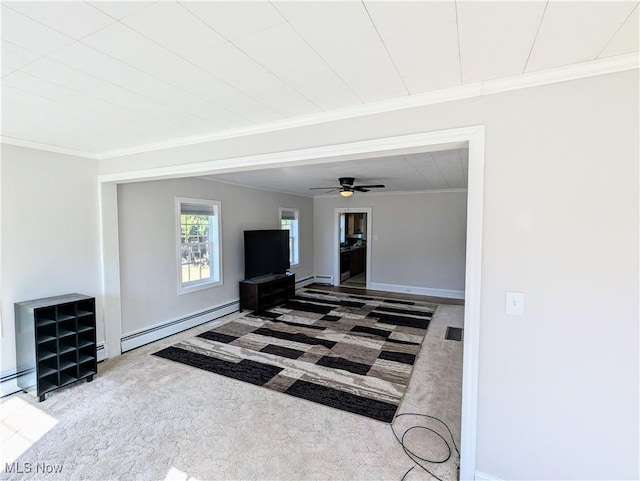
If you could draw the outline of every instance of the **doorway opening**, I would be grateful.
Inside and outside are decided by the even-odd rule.
[[[367,219],[367,212],[360,212],[358,213],[340,213],[339,239],[338,246],[340,254],[340,286],[366,289],[366,279],[367,235],[366,231]]]
[[[368,207],[358,207],[354,208],[335,208],[334,221],[334,266],[333,285],[345,287],[365,289],[370,288],[371,278],[371,239],[372,209]]]

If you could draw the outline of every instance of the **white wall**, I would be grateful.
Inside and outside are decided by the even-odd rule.
[[[196,313],[239,299],[238,282],[244,278],[243,230],[279,228],[279,207],[292,207],[300,209],[300,264],[291,269],[299,280],[312,275],[313,263],[313,206],[311,198],[265,191],[194,178],[179,179],[122,184],[118,187],[118,215],[119,221],[122,330],[123,336]],[[175,197],[201,198],[221,201],[223,285],[180,295],[177,294],[177,278]]]
[[[639,92],[638,70],[629,71],[475,98],[191,146],[133,155],[101,162],[100,170],[105,173],[325,145],[482,124],[486,128],[478,415],[477,470],[502,479],[638,479],[639,426],[639,287],[638,196]],[[504,297],[507,290],[525,292],[525,316],[513,317],[504,314]]]
[[[2,333],[1,342],[1,370],[3,377],[16,371],[14,302],[76,292],[97,297],[97,342],[104,342],[104,323],[101,313],[100,286],[100,264],[97,175],[97,161],[2,144],[1,180],[2,207],[1,304]],[[3,394],[12,389],[13,383],[3,383]]]
[[[432,291],[431,295],[444,294],[433,290],[454,291],[458,294],[463,295],[465,280],[466,212],[466,192],[436,192],[432,193],[355,195],[349,198],[337,196],[316,198],[314,202],[314,262],[316,275],[333,276],[334,255],[339,243],[334,237],[335,208],[372,207],[371,223],[374,238],[368,239],[367,246],[371,251],[371,283],[392,285],[403,291],[410,289],[414,293]]]

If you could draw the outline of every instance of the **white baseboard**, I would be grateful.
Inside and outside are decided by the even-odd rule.
[[[315,282],[324,284],[328,284],[333,285],[333,276],[317,275],[315,277]]]
[[[488,474],[477,471],[475,471],[474,480],[477,481],[501,481],[500,479],[494,476],[488,475]]]
[[[105,360],[109,358],[106,342],[98,342],[96,348],[97,352],[96,354],[97,358],[97,362],[100,362]]]
[[[17,384],[18,373],[15,369],[11,371],[3,372],[0,376],[0,397],[8,396],[9,395],[21,391],[21,388]]]
[[[164,322],[149,328],[130,333],[125,336],[121,339],[121,349],[123,353],[130,350],[197,326],[232,313],[239,310],[239,300],[235,300],[188,316]]]
[[[311,284],[315,282],[315,277],[313,276],[308,276],[308,277],[298,280],[296,279],[295,287],[298,288],[304,287]]]
[[[444,289],[430,288],[402,285],[379,283],[372,282],[369,288],[373,290],[377,290],[400,293],[404,293],[437,297],[460,299],[464,299],[465,295],[464,291]]]

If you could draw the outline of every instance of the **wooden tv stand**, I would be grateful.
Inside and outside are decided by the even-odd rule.
[[[295,292],[295,274],[288,272],[283,274],[270,275],[244,280],[239,283],[240,293],[240,311],[247,309],[259,312],[279,304],[294,296]]]

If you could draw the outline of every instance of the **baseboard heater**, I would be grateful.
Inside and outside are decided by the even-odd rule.
[[[108,358],[107,353],[104,342],[102,342],[97,344],[96,351],[96,357],[98,362],[104,361]]]
[[[181,318],[169,321],[153,327],[132,333],[121,338],[121,350],[123,353],[169,336],[214,320],[239,310],[239,300],[235,300],[228,303],[224,304]]]
[[[32,369],[25,369],[18,371],[14,370],[0,374],[0,397],[4,397],[15,393],[21,391],[21,389],[17,384],[17,379],[23,376],[34,375],[35,369],[31,368]]]
[[[333,276],[328,276],[316,275],[315,278],[315,282],[322,284],[326,284],[333,285]]]
[[[296,288],[300,288],[306,286],[315,282],[315,277],[313,276],[308,276],[308,277],[301,279],[296,279],[296,280],[295,284]]]

